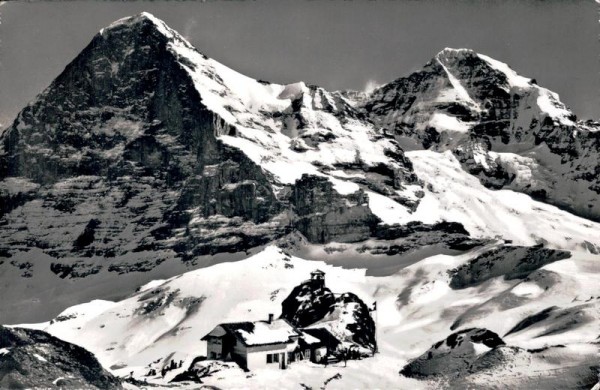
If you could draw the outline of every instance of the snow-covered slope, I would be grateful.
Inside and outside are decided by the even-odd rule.
[[[506,280],[500,275],[474,287],[454,289],[450,286],[450,275],[454,269],[491,250],[507,250],[511,248],[491,245],[459,256],[438,255],[421,261],[387,277],[368,277],[362,269],[345,269],[290,256],[276,247],[269,247],[255,256],[241,262],[215,265],[144,287],[136,294],[120,302],[95,301],[68,309],[51,322],[37,326],[56,336],[81,345],[95,353],[100,362],[117,374],[126,375],[133,370],[137,379],[160,383],[171,380],[180,370],[169,371],[164,379],[159,376],[145,376],[153,368],[159,370],[171,360],[184,360],[183,370],[197,357],[205,353],[205,344],[199,340],[219,322],[257,320],[267,318],[269,313],[280,314],[284,298],[317,267],[326,272],[326,286],[335,291],[351,291],[365,302],[377,301],[377,310],[374,314],[380,353],[373,358],[350,362],[347,368],[337,365],[324,368],[300,363],[292,364],[287,371],[259,370],[246,377],[235,367],[203,379],[204,383],[228,387],[297,387],[300,382],[312,387],[339,373],[342,377],[330,384],[332,388],[358,387],[363,388],[425,388],[433,383],[400,377],[398,373],[407,362],[425,352],[434,341],[444,339],[458,329],[485,328],[500,335],[509,347],[532,349],[564,344],[568,350],[579,351],[577,358],[568,353],[561,355],[575,360],[567,361],[555,356],[555,360],[528,372],[526,360],[508,360],[493,371],[495,385],[509,379],[514,385],[525,386],[540,375],[569,365],[572,374],[584,382],[592,377],[586,364],[591,364],[599,351],[596,342],[600,303],[596,287],[600,280],[599,257],[574,252],[572,257],[529,271],[517,279]],[[561,315],[530,318],[548,307]]]
[[[407,152],[417,175],[428,184],[424,190],[425,194],[415,212],[411,213],[378,196],[372,198],[377,215],[385,216],[386,221],[405,224],[410,221],[419,221],[430,223],[443,220],[460,222],[474,237],[493,237],[506,239],[522,245],[534,245],[543,243],[556,248],[583,250],[598,253],[600,249],[600,224],[569,213],[556,207],[534,200],[528,195],[507,189],[491,190],[482,185],[477,178],[465,172],[457,159],[450,151],[440,152],[426,150]]]
[[[356,118],[360,115],[341,94],[328,92],[319,87],[308,86],[303,82],[286,85],[281,85],[257,81],[241,74],[201,54],[182,37],[148,12],[134,17],[122,19],[107,28],[111,29],[124,24],[128,25],[137,23],[141,20],[150,20],[169,40],[167,47],[177,58],[179,63],[189,74],[204,105],[236,129],[220,135],[219,139],[225,143],[240,149],[256,163],[274,176],[278,184],[292,184],[304,174],[324,175],[332,180],[335,189],[343,193],[354,192],[359,187],[344,184],[344,179],[326,173],[322,170],[334,170],[336,166],[353,165],[372,167],[382,164],[397,169],[404,168],[388,155],[401,152],[393,139],[383,137],[369,124]]]

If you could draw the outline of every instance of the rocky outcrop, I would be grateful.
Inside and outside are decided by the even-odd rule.
[[[481,357],[481,355],[506,344],[496,333],[486,329],[474,328],[459,331],[436,343],[426,352],[403,367],[399,374],[409,377],[422,379],[437,376],[452,375],[472,369]]]
[[[376,347],[375,330],[375,325],[368,306],[354,293],[348,292],[341,294],[336,294],[319,282],[314,280],[308,280],[295,287],[290,294],[282,303],[282,312],[281,317],[298,327],[325,328],[339,340],[350,342],[372,351]]]
[[[542,388],[583,389],[590,388],[597,382],[597,353],[590,353],[590,350],[578,351],[562,345],[550,346],[537,349],[526,349],[505,344],[499,336],[490,330],[479,328],[461,330],[452,334],[447,338],[436,343],[428,351],[411,361],[401,369],[400,375],[421,380],[433,380],[437,387],[453,389],[458,388],[476,388],[490,386],[497,388]],[[568,355],[569,364],[564,364],[564,360]]]
[[[506,333],[505,337],[512,334],[523,331],[530,331],[535,332],[535,338],[559,334],[567,332],[582,326],[595,320],[595,313],[597,313],[597,303],[590,299],[592,302],[566,308],[562,308],[555,306],[548,307],[521,320],[512,328]]]
[[[448,271],[451,278],[450,283],[450,287],[457,289],[472,287],[492,278],[502,276],[507,280],[516,279],[522,279],[526,277],[531,273],[547,264],[571,257],[570,252],[545,248],[539,245],[534,247],[504,246],[486,252],[463,265],[455,269]]]
[[[65,342],[42,331],[22,328],[8,328],[0,326],[0,388],[79,388],[102,389],[122,389],[120,381],[104,369],[98,362],[92,353],[78,346]]]
[[[375,349],[377,344],[376,335],[376,326],[371,314],[370,307],[355,294],[350,292],[346,292],[338,296],[330,314],[322,320],[334,335],[340,336],[358,345],[366,348],[371,351]]]
[[[325,317],[336,300],[334,294],[325,286],[309,280],[295,287],[288,296],[282,302],[282,312],[281,317],[289,321],[296,326],[301,327],[305,327],[314,323]]]

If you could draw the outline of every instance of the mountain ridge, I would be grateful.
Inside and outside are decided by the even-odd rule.
[[[572,128],[562,123],[539,126],[540,135],[557,141],[555,147],[533,155],[547,144],[541,143],[526,152],[501,150],[503,117],[519,116],[506,89],[511,76],[524,89],[538,88],[469,50],[446,49],[437,54],[426,69],[382,86],[360,102],[348,98],[349,92],[332,92],[301,82],[283,85],[253,80],[203,55],[163,22],[147,13],[119,20],[95,35],[91,42],[38,98],[28,105],[0,137],[0,253],[7,259],[0,264],[0,277],[22,307],[37,303],[37,287],[28,292],[12,284],[43,274],[45,288],[61,285],[60,297],[73,296],[73,280],[84,285],[115,279],[124,292],[133,289],[124,280],[148,281],[212,263],[211,255],[240,259],[254,248],[303,236],[303,245],[364,243],[362,254],[386,253],[392,256],[413,256],[422,246],[444,252],[501,238],[523,245],[544,244],[557,249],[599,252],[598,224],[546,205],[539,199],[571,211],[567,184],[581,187],[574,200],[580,203],[593,199],[594,176],[587,180],[594,161],[594,139],[579,146],[559,135]],[[425,117],[406,128],[398,115],[405,108]],[[499,121],[473,122],[476,110],[485,110]],[[482,76],[467,83],[463,74],[473,64]],[[488,109],[482,106],[471,89],[490,98]],[[398,94],[398,88],[423,85],[411,94]],[[565,181],[553,179],[557,167],[564,170]],[[525,131],[523,138],[536,143],[538,135]],[[460,132],[444,127],[447,121],[462,126]],[[569,168],[577,164],[585,168],[574,176]],[[487,207],[493,204],[499,213],[490,213]],[[517,139],[508,133],[509,147]],[[430,108],[413,107],[415,101]],[[473,202],[466,208],[462,198]],[[465,122],[476,124],[465,130]]]
[[[13,124],[0,135],[0,284],[3,295],[0,318],[9,323],[23,322],[90,350],[112,375],[130,378],[124,386],[165,385],[207,357],[198,339],[222,322],[264,319],[277,312],[303,326],[314,322],[380,353],[366,359],[318,368],[299,362],[285,371],[246,373],[230,364],[209,361],[202,371],[208,385],[271,387],[370,386],[385,388],[470,387],[490,383],[519,387],[543,384],[576,388],[593,383],[598,367],[598,259],[600,252],[598,123],[578,121],[555,94],[492,58],[467,49],[443,49],[420,70],[379,87],[370,94],[326,90],[303,82],[282,85],[251,79],[205,56],[165,23],[147,13],[121,19],[101,30],[45,91],[19,113]],[[308,289],[304,280],[316,266],[327,274],[327,289]],[[466,375],[456,379],[454,367]],[[336,298],[330,291],[348,292]]]

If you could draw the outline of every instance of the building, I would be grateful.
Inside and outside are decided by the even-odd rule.
[[[244,369],[249,370],[270,367],[287,368],[291,362],[307,360],[317,363],[326,363],[328,355],[332,355],[341,342],[327,330],[323,328],[313,328],[299,329],[284,319],[274,319],[271,313],[266,321],[222,323],[218,325],[201,339],[207,342],[207,358],[212,360],[231,361],[235,362]],[[314,287],[323,288],[325,284],[325,273],[318,269],[310,273],[311,277],[309,281]]]
[[[304,335],[308,335],[319,341],[313,346],[314,355],[310,359],[315,362],[320,363],[329,355],[333,355],[336,350],[341,343],[330,331],[325,328],[319,327],[313,328],[304,328],[302,331]]]
[[[325,274],[322,270],[316,269],[310,273],[311,276],[310,281],[313,286],[317,288],[323,288],[325,285]]]
[[[274,319],[271,313],[268,320],[264,321],[225,323],[219,324],[210,332],[202,338],[207,344],[207,357],[212,360],[233,361],[244,369],[253,370],[258,368],[275,367],[286,369],[290,362],[307,359],[312,359],[320,354],[314,351],[322,346],[319,340],[299,330],[284,319]]]

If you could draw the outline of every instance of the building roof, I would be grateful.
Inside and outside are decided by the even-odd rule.
[[[319,340],[321,344],[327,346],[328,349],[335,349],[342,342],[336,338],[330,331],[324,328],[303,328],[302,332],[311,336]]]
[[[294,341],[294,338],[301,337],[301,332],[299,331],[285,319],[277,319],[270,322],[266,321],[244,322],[224,323],[220,324],[201,339],[206,341],[210,336],[217,337],[221,337],[226,333],[233,335],[238,340],[247,346],[257,346],[275,344],[289,343]],[[220,332],[219,328],[224,330]]]
[[[323,343],[321,341],[321,340],[303,331],[301,331],[302,337],[303,342],[308,345],[314,345]]]
[[[322,271],[318,269],[316,269],[310,273],[312,274],[310,275],[314,274],[318,274],[325,275],[325,272]]]

